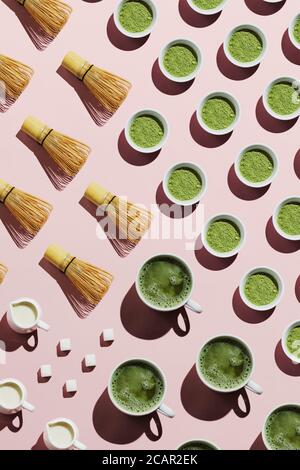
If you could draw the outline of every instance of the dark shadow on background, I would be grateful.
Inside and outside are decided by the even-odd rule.
[[[56,189],[60,191],[64,189],[72,180],[73,178],[64,173],[63,171],[48,154],[42,146],[31,138],[20,129],[16,135],[16,137],[32,152],[33,152],[51,182]]]
[[[240,199],[247,201],[255,200],[263,196],[270,189],[270,185],[260,188],[253,188],[246,185],[241,181],[236,174],[234,164],[233,164],[229,171],[227,180],[230,191],[236,196]]]
[[[267,111],[264,106],[262,96],[258,102],[256,108],[256,117],[259,124],[266,130],[273,133],[282,133],[287,131],[293,127],[297,122],[299,117],[289,120],[285,121],[277,119],[270,115]]]
[[[198,203],[190,206],[182,206],[175,204],[169,200],[164,191],[163,187],[163,183],[161,182],[157,189],[156,194],[156,202],[160,211],[166,216],[172,219],[181,219],[187,217],[193,213],[196,209],[198,207]]]
[[[298,301],[300,304],[300,275],[299,275],[296,281],[295,286],[295,294]]]
[[[300,241],[295,241],[286,239],[279,234],[276,230],[273,224],[272,218],[271,216],[267,223],[266,228],[266,232],[265,230],[267,240],[271,247],[275,250],[281,253],[294,253],[300,249]]]
[[[195,12],[189,5],[186,0],[179,0],[179,12],[181,17],[185,22],[191,26],[199,28],[203,28],[211,25],[218,19],[222,12],[217,13],[213,15],[205,15]]]
[[[114,20],[114,15],[112,14],[109,19],[107,25],[107,34],[108,38],[113,45],[117,48],[124,51],[130,51],[135,50],[139,48],[145,44],[149,38],[150,34],[144,37],[140,38],[131,38],[123,34],[117,27]]]
[[[200,126],[197,119],[196,110],[192,117],[190,123],[190,132],[195,142],[200,145],[207,148],[215,148],[220,146],[224,144],[228,141],[231,136],[233,131],[227,134],[223,135],[214,135],[207,132]]]
[[[18,248],[22,249],[26,247],[35,236],[25,230],[23,226],[19,223],[11,213],[4,205],[0,204],[0,219],[3,224],[8,232],[13,241]]]
[[[69,72],[61,65],[57,70],[57,74],[63,78],[75,91],[93,120],[97,126],[103,126],[112,116],[112,114],[106,110],[88,89],[83,82]]]
[[[39,264],[58,284],[75,312],[80,318],[84,318],[88,316],[95,307],[87,302],[83,296],[80,293],[73,285],[66,275],[65,275],[43,257],[39,263]]]
[[[145,305],[139,297],[136,290],[135,284],[134,283],[125,296],[121,305],[121,320],[124,327],[130,334],[138,338],[149,340],[157,339],[163,336],[173,329],[176,334],[181,337],[186,336],[190,330],[190,324],[188,316],[184,307],[173,311],[169,311],[165,312],[161,311],[157,311]],[[179,321],[184,324],[182,328]]]
[[[24,334],[20,334],[14,331],[9,325],[7,321],[7,313],[5,313],[2,318],[0,322],[0,340],[4,342],[6,352],[11,352],[23,347],[26,351],[30,352],[35,350],[38,345],[38,334],[37,330],[32,331],[34,332]]]
[[[157,158],[161,151],[161,149],[155,152],[146,154],[147,153],[139,152],[131,147],[127,141],[125,134],[125,130],[123,130],[120,135],[118,141],[118,148],[120,155],[123,159],[123,160],[132,165],[137,166],[142,166],[147,165],[152,162]]]
[[[250,450],[258,451],[267,450],[264,444],[262,437],[262,433],[260,433],[257,437],[253,443],[250,448]]]
[[[260,15],[265,16],[274,14],[282,8],[286,2],[286,0],[282,0],[281,2],[275,3],[268,3],[263,0],[245,0],[245,2],[248,8],[253,12]]]
[[[20,411],[11,415],[0,414],[0,433],[3,429],[8,428],[11,432],[15,433],[21,430],[21,429],[23,425],[23,417],[22,410]],[[17,419],[17,423],[15,422]]]
[[[228,258],[221,258],[213,255],[207,251],[203,245],[201,235],[200,235],[196,241],[195,246],[195,256],[199,264],[208,269],[212,271],[220,271],[225,269],[232,265],[236,259],[238,255],[237,254]]]
[[[162,426],[157,412],[144,416],[130,416],[118,410],[112,403],[109,397],[108,391],[106,388],[95,405],[92,418],[95,430],[101,438],[110,443],[122,445],[134,442],[145,433],[148,439],[154,442],[159,440],[162,436]],[[152,431],[152,426],[154,423],[156,428],[155,432]]]
[[[224,46],[222,43],[218,50],[217,57],[217,64],[220,71],[223,75],[232,80],[240,81],[248,78],[252,76],[259,68],[259,64],[253,67],[249,67],[245,68],[243,67],[239,67],[228,60],[225,54],[224,50]]]
[[[293,364],[291,360],[287,357],[283,350],[281,340],[277,343],[275,350],[275,355],[274,353],[276,363],[279,369],[284,373],[290,376],[296,377],[300,377],[300,364]]]
[[[288,60],[296,65],[300,65],[300,50],[296,48],[290,39],[288,30],[286,30],[282,38],[282,42],[281,44],[283,53]]]
[[[257,311],[247,306],[243,301],[241,297],[239,292],[239,288],[237,288],[234,293],[232,303],[233,309],[236,315],[243,321],[247,323],[254,324],[262,323],[268,319],[274,312],[276,307],[266,311]]]
[[[189,89],[192,85],[194,83],[194,79],[187,82],[176,82],[169,79],[163,74],[160,68],[158,58],[154,63],[152,69],[152,80],[157,89],[163,93],[169,95],[178,95],[183,93]]]
[[[220,419],[227,415],[232,410],[238,417],[243,418],[247,417],[250,412],[251,407],[248,395],[244,388],[236,392],[228,393],[224,393],[216,392],[208,388],[200,379],[197,373],[196,366],[194,365],[189,372],[182,383],[181,392],[181,400],[184,408],[190,415],[197,419],[207,421],[215,421]],[[243,405],[244,410],[239,407],[239,398],[242,397]]]
[[[294,169],[297,177],[300,179],[300,150],[298,150],[295,156],[294,163]]]
[[[44,442],[43,435],[44,434],[41,434],[36,442],[31,448],[31,450],[37,450],[39,451],[44,450],[48,450]]]

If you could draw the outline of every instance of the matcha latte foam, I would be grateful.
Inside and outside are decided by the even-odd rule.
[[[191,276],[184,264],[174,258],[166,256],[159,256],[148,261],[142,268],[140,272],[138,282],[139,288],[144,299],[154,307],[170,309],[174,308],[175,309],[184,302],[189,296],[191,292],[192,284]]]
[[[125,30],[131,33],[138,33],[142,32],[146,30],[151,26],[153,19],[153,13],[149,5],[145,2],[141,0],[127,0],[121,7],[119,14],[119,19],[120,23]]]
[[[201,373],[206,381],[216,388],[226,390],[230,390],[243,385],[248,379],[252,370],[252,360],[246,348],[239,341],[229,338],[216,338],[205,345],[200,354],[199,363]]]
[[[147,412],[159,405],[163,397],[164,391],[164,384],[163,379],[157,370],[147,363],[142,361],[136,361],[134,362],[126,363],[118,367],[114,373],[111,380],[111,389],[113,397],[120,407],[130,412],[138,414]]]
[[[215,446],[207,442],[194,440],[196,441],[191,441],[187,442],[181,446],[178,450],[183,450],[187,451],[196,450],[216,450]]]
[[[300,450],[300,409],[292,406],[287,406],[278,409],[273,412],[268,419],[265,426],[265,438],[267,441],[269,447],[273,450]]]

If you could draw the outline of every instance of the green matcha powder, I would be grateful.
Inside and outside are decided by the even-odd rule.
[[[279,291],[278,285],[276,281],[273,277],[266,273],[262,272],[263,273],[256,273],[249,276],[246,282],[244,290],[246,296],[249,301],[253,304],[258,306],[262,306],[267,305],[271,303],[275,300],[278,295]]]
[[[286,204],[281,208],[279,212],[277,221],[279,226],[281,230],[290,235],[300,235],[300,203],[291,203]]]
[[[213,9],[217,7],[221,4],[223,0],[193,0],[193,3],[198,7],[202,9],[207,10]]]
[[[263,50],[263,44],[261,39],[258,34],[252,31],[248,30],[241,30],[233,33],[229,41],[229,51],[232,57],[236,60],[242,63],[252,62],[258,58],[261,54]]]
[[[181,201],[186,201],[194,199],[200,192],[202,187],[202,182],[199,175],[196,172],[189,168],[178,168],[172,172],[169,178],[168,183],[168,188],[173,197]]]
[[[142,148],[150,148],[155,146],[159,144],[162,139],[164,135],[164,129],[162,124],[159,120],[152,116],[148,115],[143,115],[134,119],[131,125],[129,133],[131,138],[136,145]]]
[[[297,42],[300,43],[300,16],[299,16],[295,24],[294,29],[294,36]]]
[[[288,82],[279,82],[281,83],[274,84],[269,92],[268,99],[268,103],[270,107],[273,111],[279,115],[288,115],[292,114],[297,111],[300,107],[300,102],[299,95],[297,99],[297,92],[295,88],[293,88],[292,84]]]
[[[258,149],[253,149],[245,152],[242,157],[240,161],[239,168],[240,172],[244,178],[250,182],[255,183],[262,182],[270,178],[274,170],[274,166],[273,161],[270,155],[266,152],[262,150]]]
[[[129,0],[124,3],[120,10],[119,15],[119,20],[124,29],[132,33],[137,33],[142,32],[149,28],[153,20],[153,13],[151,9],[147,3],[142,1],[136,0]]]
[[[163,63],[165,68],[169,73],[175,77],[184,77],[188,76],[194,72],[198,64],[197,56],[194,50],[187,46],[183,44],[175,44],[166,51],[164,56]]]
[[[214,250],[221,253],[229,252],[235,249],[239,244],[241,240],[241,236],[239,228],[235,224],[230,221],[226,220],[217,220],[209,225],[206,236],[207,241],[210,247]]]
[[[235,108],[231,102],[224,98],[212,97],[205,102],[201,112],[204,123],[210,128],[216,130],[222,130],[227,128],[231,126],[235,120],[236,116]]]
[[[299,359],[300,359],[300,326],[299,326],[292,328],[289,332],[288,337],[287,335],[286,345],[289,352],[294,355]]]

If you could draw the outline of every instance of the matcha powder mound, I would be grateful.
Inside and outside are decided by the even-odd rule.
[[[300,359],[300,326],[298,326],[291,329],[287,337],[287,341],[286,342],[289,352],[293,354]]]
[[[185,45],[181,44],[175,44],[169,48],[166,52],[164,56],[164,66],[168,72],[172,75],[176,77],[184,77],[189,76],[193,72],[194,72],[198,64],[198,60],[195,52],[189,47]]]
[[[227,220],[218,220],[211,223],[207,231],[207,235],[206,236],[208,244],[217,252],[229,252],[235,249],[239,244],[241,239],[241,235],[239,230],[237,226],[233,223]]]
[[[297,42],[300,43],[300,14],[296,22],[294,29],[294,36]]]
[[[134,33],[138,33],[144,31],[151,25],[153,18],[153,14],[149,6],[145,2],[136,0],[129,0],[124,3],[120,11],[119,16],[119,20],[124,29],[130,32]]]
[[[217,7],[221,4],[223,0],[193,0],[193,3],[200,8],[204,9],[205,10],[213,9]]]
[[[245,294],[251,303],[258,306],[267,305],[273,302],[276,298],[278,294],[278,287],[277,283],[273,277],[265,273],[257,273],[249,276],[246,282],[245,289]]]
[[[265,152],[258,149],[248,150],[248,151],[244,153],[241,159],[239,168],[241,173],[244,178],[253,183],[258,183],[269,179],[273,172],[274,168],[273,162],[271,157]]]
[[[251,62],[257,59],[261,55],[263,48],[262,40],[255,32],[248,30],[242,30],[234,32],[231,37],[229,43],[229,51],[233,58],[240,62],[244,63]]]
[[[150,148],[156,146],[162,139],[164,135],[164,130],[162,124],[155,118],[151,116],[145,115],[144,116],[140,116],[135,119],[134,120],[130,128],[130,136],[133,141],[140,147],[145,148]]]
[[[216,130],[220,130],[228,128],[234,121],[236,117],[235,109],[231,102],[224,98],[215,97],[207,100],[203,106],[202,111],[202,118],[206,125],[210,128]]]
[[[278,223],[281,229],[286,233],[290,235],[300,235],[300,204],[295,202],[296,203],[289,203],[284,205],[281,209],[278,215]]]
[[[268,98],[268,103],[272,110],[276,113],[280,115],[287,115],[292,114],[298,110],[300,106],[300,101],[296,91],[293,87],[291,83],[285,82],[281,82],[273,85],[269,93]]]
[[[170,176],[168,182],[168,188],[173,197],[181,201],[185,201],[194,199],[199,193],[201,191],[202,183],[199,176],[192,169],[184,168],[180,168],[173,171]]]

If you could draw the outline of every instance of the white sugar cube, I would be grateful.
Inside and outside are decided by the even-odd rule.
[[[42,365],[40,368],[40,374],[42,378],[50,378],[52,375],[52,369],[51,365],[47,364],[48,365]]]
[[[109,342],[114,340],[114,331],[111,327],[110,329],[104,329],[103,332],[103,338],[105,342]]]
[[[64,352],[68,352],[71,351],[71,340],[68,338],[63,338],[65,339],[61,339],[59,343],[60,351]]]
[[[96,358],[95,354],[87,354],[86,356],[85,354],[84,362],[85,366],[89,368],[91,367],[95,367],[96,365]]]
[[[66,392],[71,393],[73,393],[77,391],[77,381],[74,379],[70,379],[66,381],[65,386]]]

